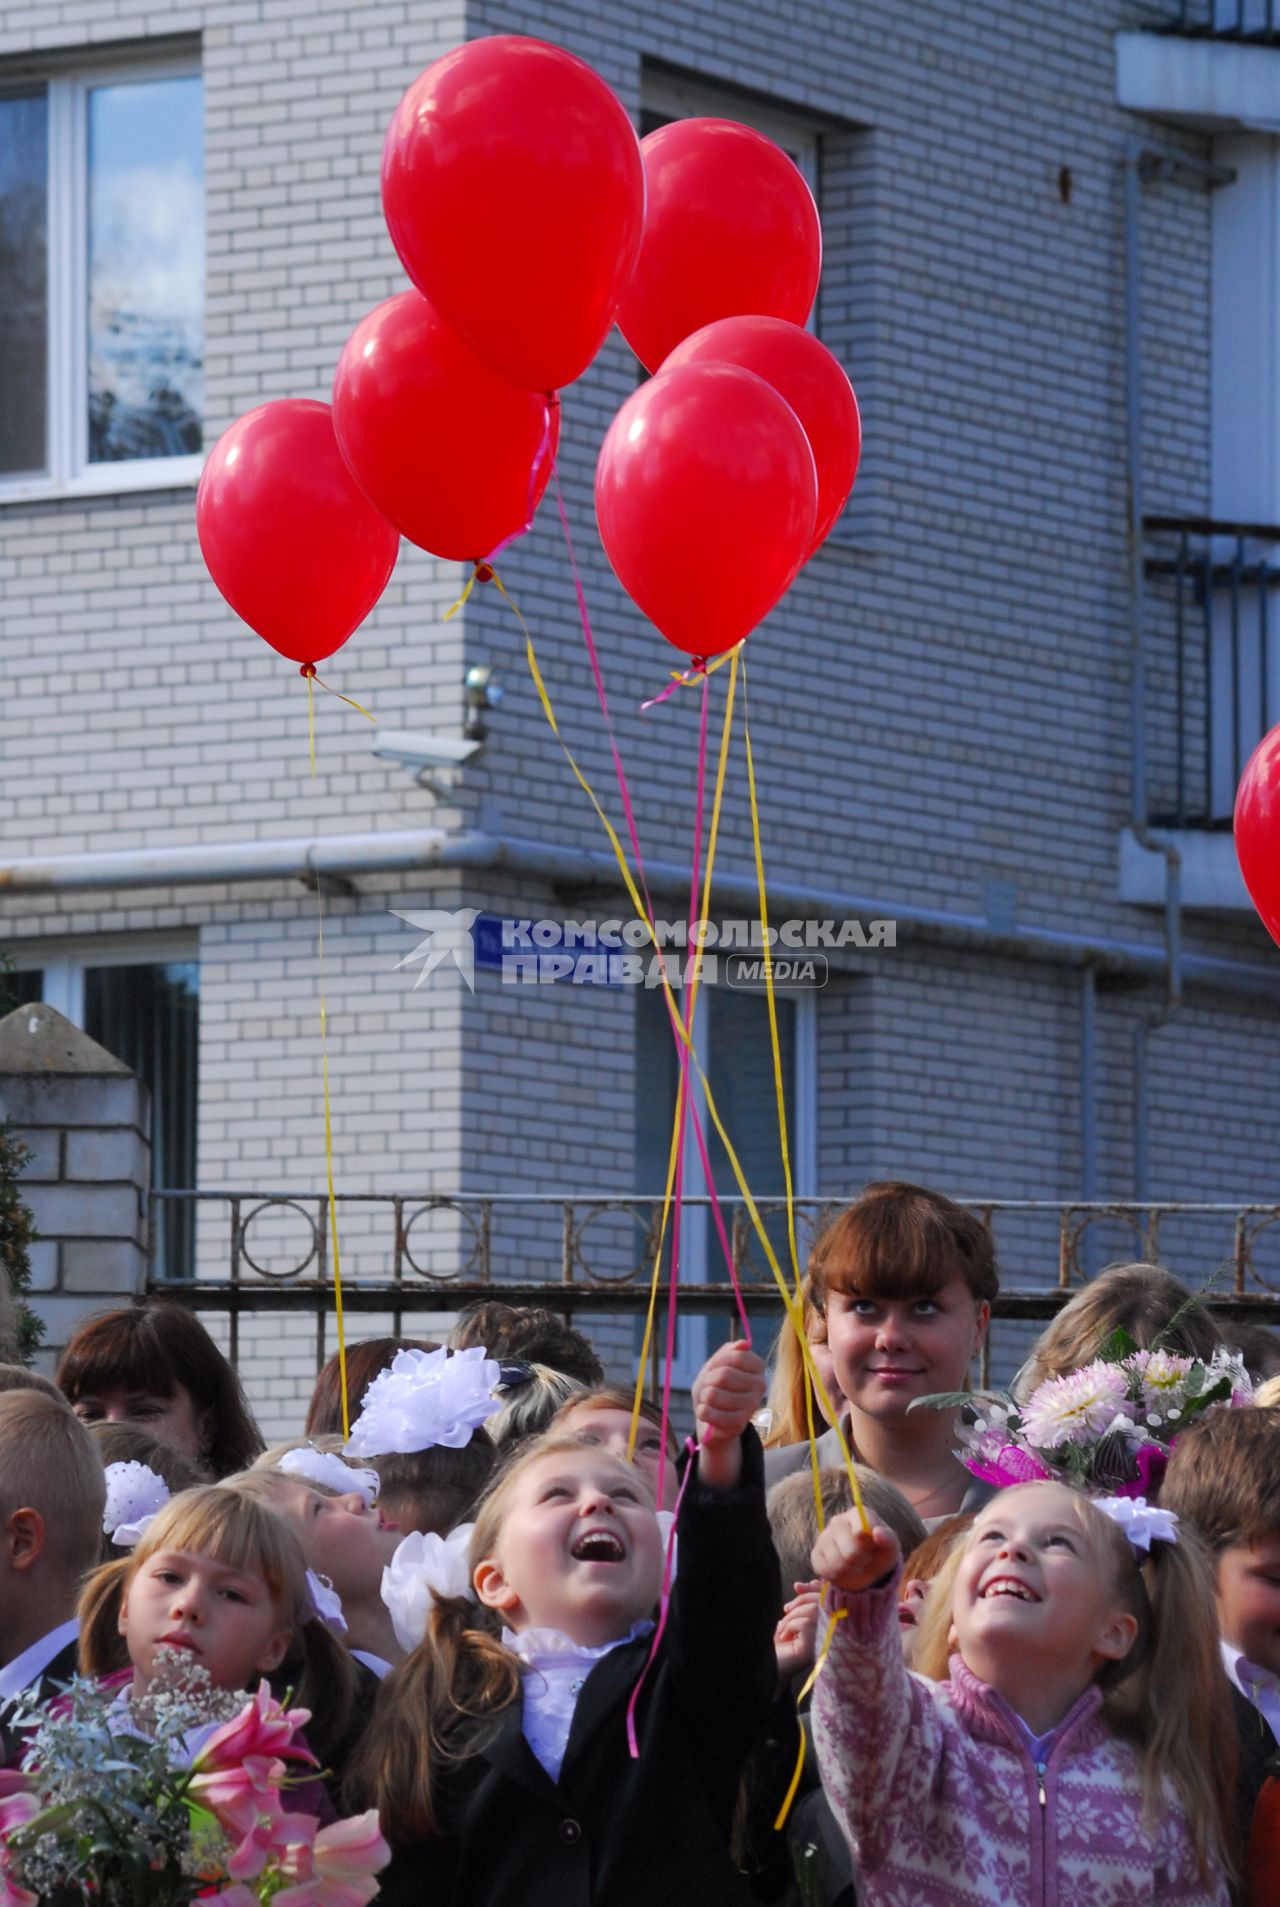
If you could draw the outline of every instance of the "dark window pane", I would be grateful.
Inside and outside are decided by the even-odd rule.
[[[134,1070],[150,1088],[152,1099],[152,1185],[157,1190],[195,1188],[199,968],[193,961],[161,965],[109,966],[85,970],[85,1031]],[[194,1276],[194,1207],[187,1202],[161,1200],[153,1233],[153,1275],[169,1278]]]
[[[20,1006],[40,1002],[43,996],[43,974],[41,970],[16,970],[0,964],[0,1018]]]
[[[192,77],[105,85],[91,90],[88,103],[89,201],[89,454],[91,463],[198,453],[202,445],[204,226],[201,79]]]
[[[38,473],[46,469],[47,265],[47,106],[44,91],[29,94],[0,96],[0,393],[0,474]]]

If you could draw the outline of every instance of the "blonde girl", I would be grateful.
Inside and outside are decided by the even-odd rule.
[[[593,1907],[692,1899],[719,1902],[738,1898],[739,1881],[728,1853],[737,1792],[748,1751],[769,1714],[774,1682],[772,1632],[779,1587],[764,1509],[761,1450],[750,1421],[763,1393],[763,1364],[744,1344],[714,1353],[694,1384],[699,1443],[679,1513],[681,1560],[666,1627],[654,1645],[664,1550],[652,1495],[642,1470],[597,1442],[553,1432],[522,1449],[481,1500],[458,1594],[437,1587],[424,1641],[385,1683],[347,1792],[375,1804],[396,1856],[379,1878],[382,1907],[455,1899],[474,1907],[561,1907],[566,1898]]]
[[[860,1907],[911,1899],[914,1907],[1039,1907],[1040,1902],[1123,1901],[1126,1907],[1226,1907],[1233,1850],[1231,1713],[1218,1652],[1211,1581],[1201,1551],[1168,1514],[1112,1498],[1105,1509],[1060,1483],[1039,1482],[1006,1489],[980,1511],[931,1586],[909,1675],[903,1664],[895,1611],[901,1557],[896,1538],[879,1526],[868,1533],[850,1516],[833,1520],[814,1547],[813,1565],[840,1616],[814,1702],[815,1738],[824,1784],[853,1852]]]
[[[130,1667],[129,1698],[144,1698],[168,1655],[187,1655],[204,1669],[216,1689],[252,1689],[265,1676],[312,1712],[306,1738],[323,1763],[350,1723],[355,1671],[344,1650],[314,1613],[302,1552],[288,1524],[265,1504],[223,1486],[211,1485],[179,1493],[152,1519],[130,1554],[99,1567],[89,1578],[80,1600],[81,1666],[85,1673],[103,1675]]]

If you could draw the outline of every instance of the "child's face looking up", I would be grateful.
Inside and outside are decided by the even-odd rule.
[[[974,1674],[1003,1690],[1011,1672],[1019,1678],[1047,1677],[1083,1692],[1106,1660],[1121,1659],[1133,1644],[1137,1620],[1124,1609],[1113,1582],[1108,1558],[1100,1551],[1077,1498],[1063,1485],[1044,1483],[1006,1489],[978,1515],[956,1577],[952,1616],[961,1655]]]
[[[1280,1675],[1280,1530],[1252,1543],[1235,1544],[1221,1551],[1217,1559],[1217,1594],[1220,1628],[1227,1643],[1241,1652],[1248,1662],[1270,1673]]]
[[[254,1573],[232,1569],[209,1557],[177,1549],[161,1549],[146,1558],[131,1577],[122,1600],[118,1626],[135,1669],[135,1685],[144,1689],[156,1673],[156,1655],[160,1648],[186,1652],[205,1669],[216,1687],[232,1690],[245,1688],[256,1678],[277,1668],[284,1659],[292,1631],[263,1579]]]
[[[563,1428],[570,1433],[596,1443],[625,1460],[628,1455],[631,1425],[631,1413],[600,1402],[570,1410],[562,1420]],[[666,1510],[674,1507],[678,1486],[676,1466],[666,1453],[660,1428],[641,1415],[638,1424],[633,1460],[648,1479],[655,1500],[659,1500],[659,1484],[661,1480],[660,1501]]]
[[[341,1599],[354,1602],[378,1597],[384,1567],[388,1564],[403,1535],[398,1526],[385,1520],[377,1509],[370,1510],[358,1490],[335,1497],[310,1489],[304,1482],[280,1484],[277,1506],[293,1524],[309,1568],[329,1578]]]
[[[601,1449],[551,1453],[529,1464],[516,1481],[492,1555],[479,1562],[473,1576],[479,1601],[500,1611],[511,1629],[550,1627],[566,1633],[583,1647],[597,1647],[624,1637],[634,1622],[651,1614],[659,1597],[663,1562],[662,1538],[647,1484],[637,1468]]]

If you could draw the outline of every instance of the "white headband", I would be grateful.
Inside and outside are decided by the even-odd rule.
[[[171,1491],[165,1480],[149,1466],[137,1461],[111,1463],[105,1467],[106,1493],[103,1515],[103,1531],[112,1537],[113,1544],[122,1548],[134,1548],[148,1524],[170,1499]]]
[[[350,1465],[334,1452],[322,1451],[309,1446],[299,1446],[285,1452],[275,1467],[287,1474],[320,1484],[341,1494],[359,1491],[370,1510],[379,1495],[380,1479],[375,1471]]]

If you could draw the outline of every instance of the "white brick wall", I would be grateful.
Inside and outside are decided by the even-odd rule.
[[[634,111],[651,60],[793,107],[821,125],[826,258],[820,328],[855,376],[867,431],[864,468],[847,520],[750,645],[752,706],[771,875],[974,912],[990,880],[1015,883],[1021,921],[1158,944],[1158,924],[1116,900],[1115,849],[1129,791],[1120,161],[1131,133],[1203,154],[1205,142],[1137,124],[1114,106],[1113,33],[1142,19],[1132,0],[787,6],[783,0],[510,0],[282,0],[136,8],[117,0],[0,4],[0,66],[105,43],[200,35],[206,88],[208,438],[266,396],[325,395],[340,345],[359,315],[403,283],[380,217],[376,172],[385,121],[410,78],[463,35],[518,29],[559,40],[598,65]],[[11,851],[26,855],[455,823],[596,848],[600,832],[537,708],[510,613],[491,590],[443,625],[461,575],[407,547],[384,599],[327,675],[393,726],[456,729],[466,664],[494,662],[509,688],[487,753],[443,810],[398,767],[374,760],[361,718],[318,696],[318,780],[308,780],[302,684],[223,607],[198,558],[190,489],[0,509],[0,652],[9,689],[0,708],[0,801]],[[328,906],[328,989],[338,1178],[342,1190],[629,1190],[634,1046],[625,995],[414,982],[391,970],[410,944],[388,907],[423,903],[578,916],[617,907],[500,873],[371,880]],[[913,1174],[968,1194],[1056,1197],[1079,1191],[1078,976],[1066,971],[905,942],[838,979],[820,1003],[820,1184],[834,1197],[874,1174]],[[195,927],[201,954],[200,1173],[202,1185],[322,1188],[313,897],[293,885],[0,900],[4,941]],[[648,856],[687,860],[695,707],[688,696],[638,715],[672,660],[613,584],[594,532],[589,489],[596,445],[636,372],[617,338],[565,401],[563,484]],[[1275,1008],[1196,998],[1152,1045],[1152,1175],[1159,1196],[1274,1196]],[[1199,510],[1208,497],[1208,198],[1196,188],[1160,183],[1144,191],[1146,468],[1149,508]],[[531,623],[566,735],[615,815],[618,809],[554,511],[502,566]],[[1099,997],[1100,1176],[1108,1196],[1132,1193],[1130,1030],[1140,999]],[[243,1353],[252,1393],[276,1430],[310,1387],[311,1326],[290,1318]],[[1251,919],[1189,919],[1191,948],[1258,961],[1267,943]],[[1054,1271],[1053,1241],[1027,1224],[1001,1238],[1018,1281]],[[740,757],[730,783],[720,865],[750,868]],[[530,1221],[509,1263],[558,1265],[558,1228]],[[353,1217],[343,1247],[352,1277],[380,1264],[378,1236]],[[1200,1237],[1179,1270],[1208,1270],[1218,1246]],[[219,1241],[204,1224],[201,1270],[219,1268]]]

